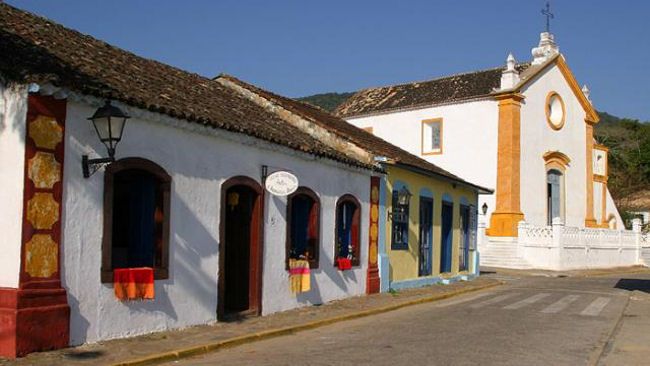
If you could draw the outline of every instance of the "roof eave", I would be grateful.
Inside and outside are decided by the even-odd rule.
[[[495,190],[487,188],[465,181],[461,179],[455,179],[437,172],[432,171],[416,166],[397,161],[388,161],[387,164],[396,166],[397,167],[430,177],[434,177],[450,183],[459,185],[469,189],[475,191],[480,194],[493,194]]]

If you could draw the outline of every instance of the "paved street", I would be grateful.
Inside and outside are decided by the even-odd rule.
[[[337,365],[360,364],[397,365],[550,365],[642,364],[646,359],[650,365],[650,344],[637,335],[650,333],[650,275],[627,275],[609,278],[556,278],[534,277],[508,278],[511,284],[495,289],[466,295],[443,301],[414,306],[391,312],[246,345],[169,364],[206,365],[218,364],[239,365],[282,365],[286,364]],[[629,307],[636,315],[622,316]]]

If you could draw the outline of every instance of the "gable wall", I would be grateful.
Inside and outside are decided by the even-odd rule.
[[[539,75],[520,92],[526,97],[521,106],[521,208],[526,221],[535,225],[547,225],[546,170],[543,154],[549,151],[559,151],[571,158],[564,178],[566,203],[565,220],[567,226],[584,227],[586,211],[586,133],[585,112],[557,66],[553,66]],[[565,105],[565,125],[559,130],[553,130],[547,122],[545,109],[547,93],[555,90],[561,97]]]
[[[374,134],[407,151],[447,170],[470,182],[489,188],[496,188],[496,180],[498,116],[497,102],[493,100],[483,100],[447,105],[348,119],[349,122],[358,127],[372,127]],[[422,120],[442,118],[442,154],[430,155],[422,155]],[[495,195],[480,195],[478,205],[480,207],[487,202],[489,215],[495,207]]]

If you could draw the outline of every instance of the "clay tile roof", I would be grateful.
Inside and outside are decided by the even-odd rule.
[[[378,112],[385,112],[409,108],[414,108],[432,105],[459,101],[487,96],[500,86],[500,77],[505,66],[490,69],[448,76],[430,80],[382,87],[364,89],[357,92],[337,108],[335,113],[342,117],[347,117]],[[531,63],[520,63],[515,67],[521,72],[529,67]]]
[[[4,79],[9,82],[50,84],[83,94],[120,101],[135,107],[164,114],[191,122],[248,135],[300,151],[362,167],[369,168],[367,164],[353,159],[329,147],[238,94],[234,91],[210,79],[152,60],[141,57],[28,12],[0,3],[0,80]]]
[[[364,130],[357,127],[334,115],[320,108],[307,103],[281,96],[254,86],[229,75],[221,74],[215,79],[224,78],[275,103],[285,109],[315,123],[324,128],[350,141],[356,145],[376,156],[389,158],[392,162],[409,166],[430,174],[434,174],[471,187],[486,193],[492,193],[490,189],[478,186],[466,181],[459,177],[388,142]]]

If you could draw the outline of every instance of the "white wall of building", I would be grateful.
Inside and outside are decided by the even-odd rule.
[[[265,209],[264,257],[262,306],[264,314],[364,293],[367,264],[369,173],[327,160],[319,160],[250,138],[240,137],[249,145],[209,134],[209,129],[200,134],[166,124],[135,118],[130,119],[117,150],[117,158],[139,157],[151,160],[164,168],[172,177],[170,233],[170,272],[168,280],[155,281],[156,300],[144,302],[120,302],[114,297],[112,284],[102,284],[100,280],[104,177],[103,169],[88,179],[82,177],[81,154],[89,154],[90,158],[107,155],[86,118],[97,108],[76,102],[69,102],[67,110],[64,182],[63,235],[63,279],[71,307],[71,341],[73,345],[207,323],[216,321],[218,260],[221,184],[230,177],[244,175],[260,181],[261,165],[289,169],[297,175],[301,184],[314,190],[321,198],[321,238],[320,269],[312,271],[312,291],[297,296],[290,293],[288,274],[285,269],[286,199],[266,196]],[[352,194],[362,203],[360,267],[341,273],[333,267],[335,235],[334,230],[335,203],[340,196],[347,193]],[[235,136],[225,132],[217,132],[224,136]],[[181,126],[187,126],[186,122],[176,122]]]
[[[492,189],[496,188],[498,132],[498,106],[495,100],[481,100],[410,110],[346,119],[352,124],[358,127],[372,127],[374,134],[407,151],[445,169],[470,182]],[[442,118],[442,154],[422,155],[422,120]],[[488,206],[488,216],[494,210],[496,195],[479,195],[479,208],[486,202]]]
[[[521,91],[525,96],[521,109],[521,208],[527,222],[534,225],[547,225],[547,203],[546,170],[543,155],[550,151],[558,151],[571,158],[564,177],[565,205],[565,221],[567,226],[584,227],[586,211],[586,139],[585,112],[557,66],[553,66],[539,74]],[[547,122],[545,109],[547,94],[552,91],[558,92],[565,104],[565,125],[559,130],[553,130]]]
[[[25,150],[27,97],[27,87],[18,85],[6,86],[0,81],[0,188],[0,202],[2,206],[0,210],[0,232],[2,236],[0,243],[0,287],[18,288],[19,276],[21,261],[21,254],[23,203],[24,171]]]
[[[594,216],[596,220],[599,224],[602,224],[602,220],[603,208],[602,204],[603,202],[603,182],[594,182],[593,184],[594,194],[593,199],[594,197]],[[606,218],[607,220],[607,215]]]
[[[617,230],[625,230],[625,224],[622,219],[619,213],[612,196],[608,188],[607,187],[606,198],[606,219],[609,219],[610,214],[614,215],[615,220],[617,224]]]

